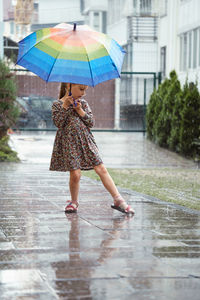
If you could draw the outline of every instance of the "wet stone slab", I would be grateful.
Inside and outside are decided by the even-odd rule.
[[[0,299],[4,300],[17,299],[89,299],[154,299],[165,300],[190,299],[199,300],[200,290],[200,215],[186,210],[179,209],[175,206],[161,202],[154,203],[147,197],[122,190],[123,197],[132,204],[137,214],[133,217],[128,217],[110,208],[112,200],[101,184],[82,176],[81,183],[80,207],[77,215],[64,215],[65,200],[69,199],[68,174],[59,172],[48,172],[48,165],[8,164],[2,163],[0,167],[0,187],[2,197],[0,203]]]

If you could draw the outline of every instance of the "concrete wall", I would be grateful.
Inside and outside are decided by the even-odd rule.
[[[112,37],[114,39],[121,45],[123,46],[123,45],[127,44],[127,38],[128,40],[127,32],[128,34],[127,25],[127,18],[123,18],[116,23],[108,26],[108,35]]]
[[[133,43],[133,71],[136,72],[157,72],[158,60],[157,43],[148,43],[142,42],[144,43]]]

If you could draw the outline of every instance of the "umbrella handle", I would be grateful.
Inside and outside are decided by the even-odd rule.
[[[69,96],[72,96],[72,97],[74,101],[75,108],[77,105],[76,100],[74,99],[71,92],[71,85],[70,83]]]

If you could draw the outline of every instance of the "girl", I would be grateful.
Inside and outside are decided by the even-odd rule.
[[[88,87],[81,84],[76,84],[62,83],[61,86],[59,100],[53,103],[52,110],[52,115],[53,121],[58,130],[56,134],[50,166],[50,170],[59,171],[69,171],[70,173],[69,185],[71,198],[65,209],[65,213],[72,213],[77,212],[78,206],[78,202],[79,186],[81,174],[81,170],[87,170],[94,169],[99,176],[103,184],[113,198],[114,203],[111,207],[127,214],[134,214],[134,210],[128,205],[119,193],[112,179],[104,165],[100,156],[94,137],[89,129],[94,125],[93,115],[87,101],[81,98],[85,96],[85,92]]]

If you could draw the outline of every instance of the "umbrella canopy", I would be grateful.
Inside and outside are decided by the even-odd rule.
[[[104,81],[115,78],[120,77],[121,69],[125,52],[121,46],[116,41],[104,34],[93,30],[88,25],[79,25],[79,26],[63,23],[51,28],[45,28],[31,34],[19,42],[19,50],[17,64],[22,66],[36,74],[44,80],[48,82],[52,81],[59,82],[66,82],[83,84],[91,86],[94,86]]]

